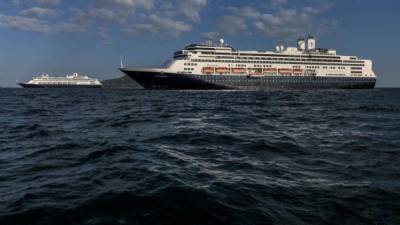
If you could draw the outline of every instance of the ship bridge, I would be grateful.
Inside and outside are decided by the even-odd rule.
[[[190,45],[189,45],[184,48],[185,50],[194,51],[208,50],[215,51],[232,51],[236,50],[232,47],[227,45],[215,45],[197,44],[192,44]]]
[[[197,44],[191,44],[187,46],[182,50],[178,51],[174,53],[174,59],[184,59],[188,57],[189,55],[201,53],[199,54],[206,54],[223,53],[227,53],[236,52],[236,51],[233,47],[226,45],[219,45]]]

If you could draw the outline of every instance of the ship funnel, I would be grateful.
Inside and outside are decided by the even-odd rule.
[[[315,50],[316,46],[316,41],[314,37],[313,36],[309,36],[307,39],[307,50]]]
[[[225,41],[222,37],[220,40],[220,46],[224,46]]]
[[[306,50],[306,46],[305,39],[302,38],[298,39],[297,45],[299,46],[297,46],[299,51],[304,51]]]

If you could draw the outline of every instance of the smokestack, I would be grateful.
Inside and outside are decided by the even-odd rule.
[[[316,41],[314,37],[313,36],[309,36],[307,39],[307,50],[315,50],[316,46]]]
[[[306,50],[306,46],[305,39],[302,38],[298,39],[298,43],[297,41],[298,46],[298,50],[300,51],[304,51]]]

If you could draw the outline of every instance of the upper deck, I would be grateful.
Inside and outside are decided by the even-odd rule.
[[[229,45],[225,44],[222,39],[219,45],[214,45],[211,41],[204,44],[191,44],[185,47],[183,50],[175,52],[174,59],[183,59],[188,57],[197,58],[210,57],[215,58],[236,59],[242,57],[247,57],[250,59],[260,59],[266,57],[276,57],[282,59],[287,58],[288,60],[295,59],[301,60],[304,59],[317,59],[326,60],[347,61],[358,62],[364,61],[355,56],[346,56],[338,55],[336,50],[332,49],[320,48],[315,48],[315,40],[313,37],[309,37],[307,46],[304,43],[304,39],[299,39],[297,47],[285,47],[281,45],[276,46],[275,51],[244,51],[238,50]]]

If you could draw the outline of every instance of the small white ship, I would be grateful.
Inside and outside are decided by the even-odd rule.
[[[35,77],[31,80],[25,83],[17,83],[21,86],[25,88],[100,88],[104,85],[97,79],[93,79],[86,76],[82,76],[77,73],[73,73],[72,75],[67,75],[64,77],[52,77],[47,74],[44,74],[38,77]]]

